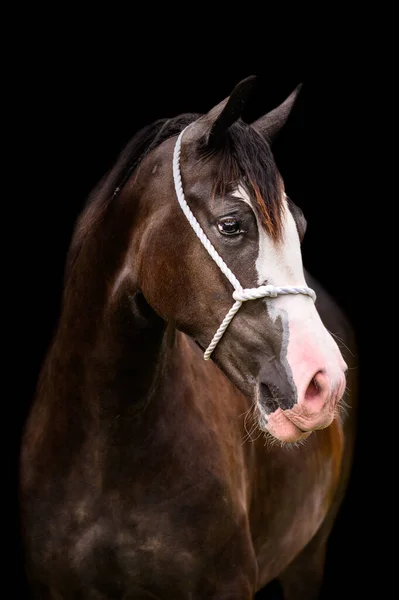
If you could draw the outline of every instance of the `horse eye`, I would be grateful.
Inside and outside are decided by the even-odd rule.
[[[240,222],[236,219],[232,217],[227,217],[218,221],[217,225],[220,232],[225,235],[233,235],[237,234],[241,232]]]

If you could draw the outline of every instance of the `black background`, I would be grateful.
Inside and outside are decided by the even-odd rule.
[[[368,167],[357,163],[363,141],[357,137],[358,81],[343,59],[333,71],[321,61],[311,70],[303,52],[304,41],[300,37],[291,42],[252,45],[248,53],[248,41],[226,41],[216,49],[213,42],[217,34],[208,28],[202,31],[200,45],[194,53],[190,34],[176,43],[152,33],[149,37],[116,39],[89,29],[48,32],[42,25],[33,44],[28,44],[22,63],[23,112],[17,103],[19,129],[15,134],[18,150],[13,155],[17,176],[18,200],[14,202],[18,221],[21,258],[18,262],[15,301],[18,315],[13,336],[17,341],[18,365],[22,356],[23,378],[18,370],[16,378],[15,457],[18,453],[20,434],[34,392],[38,372],[58,319],[65,256],[75,221],[91,189],[114,162],[125,144],[139,128],[158,118],[174,116],[183,112],[205,112],[226,96],[240,79],[253,74],[259,77],[257,90],[243,117],[250,122],[283,101],[298,83],[303,82],[303,89],[286,129],[276,146],[275,155],[289,195],[304,211],[308,221],[308,229],[303,247],[304,264],[339,302],[355,327],[358,342],[361,401],[358,442],[351,484],[331,540],[323,597],[355,598],[364,590],[378,589],[381,582],[374,569],[379,559],[377,522],[369,516],[384,505],[376,482],[370,483],[370,473],[375,474],[368,436],[374,389],[365,376],[368,361],[362,266],[366,263],[371,252],[360,217],[364,201],[360,188]],[[17,576],[13,581],[24,598],[21,559],[17,551]]]

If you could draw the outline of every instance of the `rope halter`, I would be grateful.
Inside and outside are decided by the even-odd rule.
[[[276,287],[272,285],[265,285],[255,288],[243,288],[238,280],[211,243],[198,222],[187,203],[184,195],[180,170],[180,165],[181,143],[185,128],[179,135],[174,148],[173,159],[173,175],[176,193],[179,204],[188,221],[199,239],[209,254],[232,285],[234,289],[233,295],[234,303],[216,332],[210,344],[204,353],[204,359],[208,360],[233,318],[240,308],[243,302],[260,298],[274,298],[279,295],[290,294],[303,294],[309,296],[315,301],[316,297],[315,291],[306,286],[300,287],[292,286],[280,287]]]

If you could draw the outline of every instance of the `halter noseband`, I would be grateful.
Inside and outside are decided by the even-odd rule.
[[[315,302],[316,298],[315,291],[306,286],[302,287],[291,286],[283,287],[276,287],[272,285],[265,285],[255,288],[243,288],[236,277],[223,260],[209,240],[188,205],[184,195],[180,170],[181,141],[186,127],[179,135],[174,148],[173,159],[173,175],[176,193],[179,204],[197,236],[207,251],[223,273],[227,277],[234,288],[233,297],[235,302],[219,327],[207,349],[204,353],[204,359],[208,360],[234,316],[245,301],[268,297],[274,298],[278,295],[289,294],[303,294],[311,297]]]

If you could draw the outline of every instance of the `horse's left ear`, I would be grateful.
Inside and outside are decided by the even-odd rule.
[[[251,125],[268,140],[271,144],[278,135],[288,119],[289,116],[299,94],[302,84],[299,84],[286,100],[282,104],[254,122]]]
[[[237,84],[229,96],[213,108],[205,115],[199,119],[198,124],[202,127],[206,137],[206,144],[210,146],[216,146],[222,143],[224,135],[230,126],[240,117],[249,98],[254,88],[256,80],[256,76],[250,76]]]

